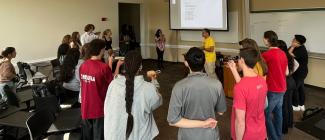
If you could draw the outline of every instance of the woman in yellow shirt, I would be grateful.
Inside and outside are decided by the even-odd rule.
[[[258,46],[255,40],[247,38],[239,42],[239,46],[240,44],[242,48],[252,48],[257,50],[259,54],[259,59],[254,68],[255,72],[259,75],[265,78],[266,78],[267,71],[267,67],[262,57]],[[239,71],[232,71],[234,77],[237,84],[240,80],[241,80],[241,78],[238,72]],[[230,61],[228,64],[231,63]]]
[[[255,40],[247,38],[239,42],[239,46],[240,44],[242,48],[252,48],[257,50],[258,52],[258,57],[259,57],[258,61],[254,67],[254,71],[260,76],[264,77],[266,79],[267,70],[267,66],[264,61],[262,57],[258,46]],[[236,82],[237,83],[239,83],[241,79],[241,78],[237,70],[235,69],[231,69],[231,71],[233,75]],[[234,61],[232,60],[226,63],[230,68],[231,64],[232,66],[236,65]],[[266,109],[268,105],[268,101],[266,97],[265,107]]]

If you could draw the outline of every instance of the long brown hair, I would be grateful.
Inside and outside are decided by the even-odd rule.
[[[69,44],[71,41],[71,35],[68,34],[64,36],[62,40],[62,45],[64,43]]]
[[[79,48],[80,45],[81,47],[80,37],[79,39],[80,35],[79,32],[73,32],[71,36],[71,40],[73,43],[75,45],[70,47],[75,48]]]
[[[134,80],[137,73],[138,73],[141,66],[142,61],[142,57],[140,53],[137,51],[133,50],[133,51],[128,52],[125,57],[125,64],[124,62],[125,67],[126,87],[125,91],[126,91],[125,99],[126,103],[126,112],[128,113],[127,126],[126,133],[126,137],[127,139],[130,135],[132,131],[134,122],[132,112],[131,114],[133,101],[134,91]]]

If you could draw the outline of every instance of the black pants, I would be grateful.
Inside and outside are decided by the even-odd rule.
[[[291,77],[287,77],[287,90],[284,96],[283,101],[282,112],[283,118],[283,122],[282,133],[284,134],[288,133],[288,128],[292,128],[293,126],[293,115],[292,100],[292,96],[295,90],[295,83],[294,79],[290,76]]]
[[[296,85],[296,89],[294,93],[293,94],[293,106],[297,106],[299,105],[301,106],[305,104],[305,99],[304,84],[304,79],[295,79]]]
[[[104,140],[104,118],[100,118],[96,119],[90,119],[82,120],[82,140]]]
[[[158,69],[164,68],[163,63],[163,59],[164,51],[161,51],[157,46],[156,48],[157,55],[158,57],[157,61],[158,67]]]

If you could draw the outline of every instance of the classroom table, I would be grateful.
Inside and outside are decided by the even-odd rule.
[[[28,89],[27,89],[20,91],[16,93],[17,97],[20,99],[20,103],[24,103],[29,102],[32,100],[33,100],[33,93],[31,88],[30,88]]]
[[[81,123],[81,119],[80,108],[75,108],[77,109],[72,109],[64,110],[59,113],[59,115],[50,127],[47,132],[50,133],[59,133],[66,132],[80,128]]]
[[[25,89],[20,91],[16,93],[17,98],[19,99],[20,103],[21,104],[25,103],[26,105],[26,107],[27,111],[30,107],[30,103],[33,99],[33,92],[31,88],[27,89]]]
[[[31,89],[28,89],[17,93],[16,94],[17,97],[20,101],[20,106],[18,107],[10,105],[8,105],[7,109],[1,110],[0,113],[0,119],[3,118],[4,118],[15,113],[19,111],[27,108],[27,110],[30,106],[30,101],[34,100],[33,99],[32,93],[33,94]],[[23,104],[26,103],[26,106]]]
[[[33,114],[32,112],[18,111],[6,117],[0,119],[0,125],[2,125],[14,127],[23,128],[27,128],[26,123],[27,119]]]
[[[0,119],[4,118],[21,110],[22,108],[23,107],[18,107],[9,105],[7,109],[3,110],[0,111]]]

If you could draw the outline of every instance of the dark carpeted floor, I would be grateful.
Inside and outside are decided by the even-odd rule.
[[[166,120],[171,92],[172,89],[175,83],[185,77],[186,77],[187,73],[186,67],[181,63],[177,63],[165,62],[164,64],[165,68],[159,76],[158,80],[159,80],[161,86],[160,91],[163,97],[163,105],[157,109],[154,113],[155,119],[159,129],[159,134],[156,140],[177,140],[177,133],[178,129],[174,127],[169,126]],[[306,87],[306,107],[316,106],[320,106],[325,108],[324,99],[325,101],[325,93],[324,89],[320,89],[312,87]],[[230,118],[232,102],[232,98],[227,98],[227,105],[228,109],[226,113],[222,116],[217,117],[218,122],[218,126],[220,131],[221,140],[230,140]],[[287,135],[283,135],[285,140],[312,140],[317,138],[313,137],[296,128],[292,128]],[[154,60],[145,60],[143,64],[143,72],[146,72],[148,70],[157,70],[156,64]],[[295,121],[299,121],[302,115],[302,112],[295,112],[294,117]]]

